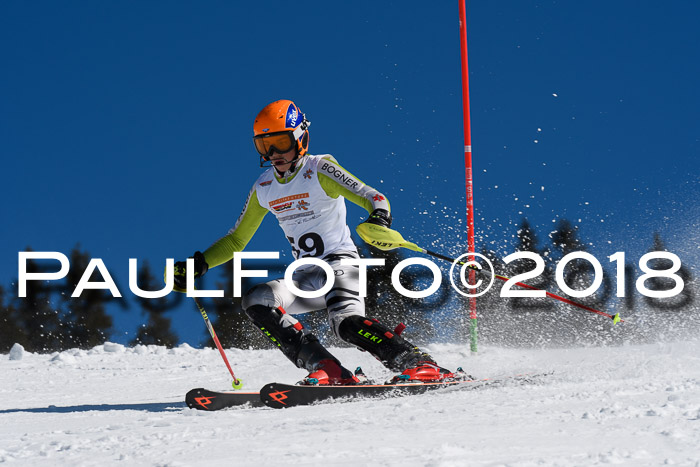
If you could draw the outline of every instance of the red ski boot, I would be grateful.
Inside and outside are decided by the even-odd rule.
[[[456,374],[444,368],[439,367],[435,362],[429,361],[421,361],[415,366],[404,370],[401,374],[394,377],[391,381],[393,383],[397,383],[420,382],[429,383],[445,381],[452,381],[460,378]]]
[[[330,359],[326,359],[319,362],[317,369],[308,375],[300,384],[305,385],[351,385],[360,384],[360,380],[348,370],[340,365],[337,361]]]

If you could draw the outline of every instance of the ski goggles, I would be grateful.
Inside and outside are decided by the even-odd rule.
[[[267,159],[271,156],[273,151],[279,153],[285,153],[296,147],[297,142],[292,131],[285,131],[281,132],[278,132],[254,136],[253,140],[257,151],[260,155]]]

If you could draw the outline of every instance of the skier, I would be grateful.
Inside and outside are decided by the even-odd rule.
[[[348,370],[292,315],[326,308],[333,334],[342,340],[369,352],[391,370],[402,373],[394,379],[422,381],[437,381],[454,378],[454,374],[438,366],[433,358],[380,322],[365,317],[364,299],[359,296],[359,266],[341,265],[341,260],[359,258],[346,223],[345,198],[366,209],[370,215],[365,222],[390,227],[392,220],[389,203],[384,195],[364,183],[345,169],[330,155],[308,155],[310,122],[291,100],[278,100],[264,107],[254,121],[254,145],[260,156],[260,167],[269,167],[254,183],[238,219],[229,232],[203,252],[194,252],[194,277],[201,277],[211,268],[231,260],[235,252],[243,250],[269,211],[275,216],[291,245],[295,258],[312,257],[323,259],[335,272],[334,286],[325,296],[312,299],[297,297],[278,279],[252,287],[243,297],[242,306],[249,319],[298,367],[310,371],[303,384],[335,385],[356,384],[361,381]],[[325,283],[325,271],[316,265],[307,265],[297,269],[293,276],[294,286],[305,291],[318,291]],[[186,261],[175,263],[175,291],[186,291]]]

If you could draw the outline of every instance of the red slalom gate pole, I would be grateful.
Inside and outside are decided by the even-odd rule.
[[[469,94],[469,83],[467,49],[466,14],[466,7],[465,0],[459,0],[459,14],[462,84],[464,139],[464,148],[466,183],[466,192],[468,252],[475,253],[474,226],[473,178],[472,161]],[[472,296],[469,300],[470,338],[470,348],[472,352],[477,352],[477,344],[478,338],[477,325],[476,298]],[[475,271],[469,271],[469,284],[475,284]],[[470,256],[470,261],[474,261],[476,257]]]

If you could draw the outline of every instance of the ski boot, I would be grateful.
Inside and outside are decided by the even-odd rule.
[[[316,370],[312,372],[297,384],[304,385],[353,385],[360,384],[361,380],[355,375],[341,365],[334,359],[326,359],[319,362]]]
[[[274,308],[261,305],[251,305],[244,311],[253,322],[298,368],[302,368],[309,372],[308,376],[297,384],[304,385],[345,385],[360,384],[360,379],[351,372],[343,367],[337,359],[321,344],[316,336],[305,330],[302,324],[280,307]]]
[[[429,383],[455,380],[455,374],[449,370],[446,369],[439,366],[433,361],[420,361],[414,366],[406,369],[400,374],[392,378],[391,383],[409,383],[416,382]]]
[[[404,382],[437,382],[455,379],[455,374],[443,368],[439,367],[432,357],[405,339],[400,335],[407,326],[400,324],[393,330],[376,320],[357,315],[352,315],[345,318],[339,325],[338,334],[341,339],[371,353],[390,370],[403,372],[389,381],[389,383]]]
[[[459,381],[464,381],[473,379],[473,377],[465,373],[461,366],[454,372],[441,367],[432,361],[426,361],[418,362],[416,366],[404,370],[400,375],[394,376],[390,382],[394,384],[420,382],[423,383],[433,383]]]

